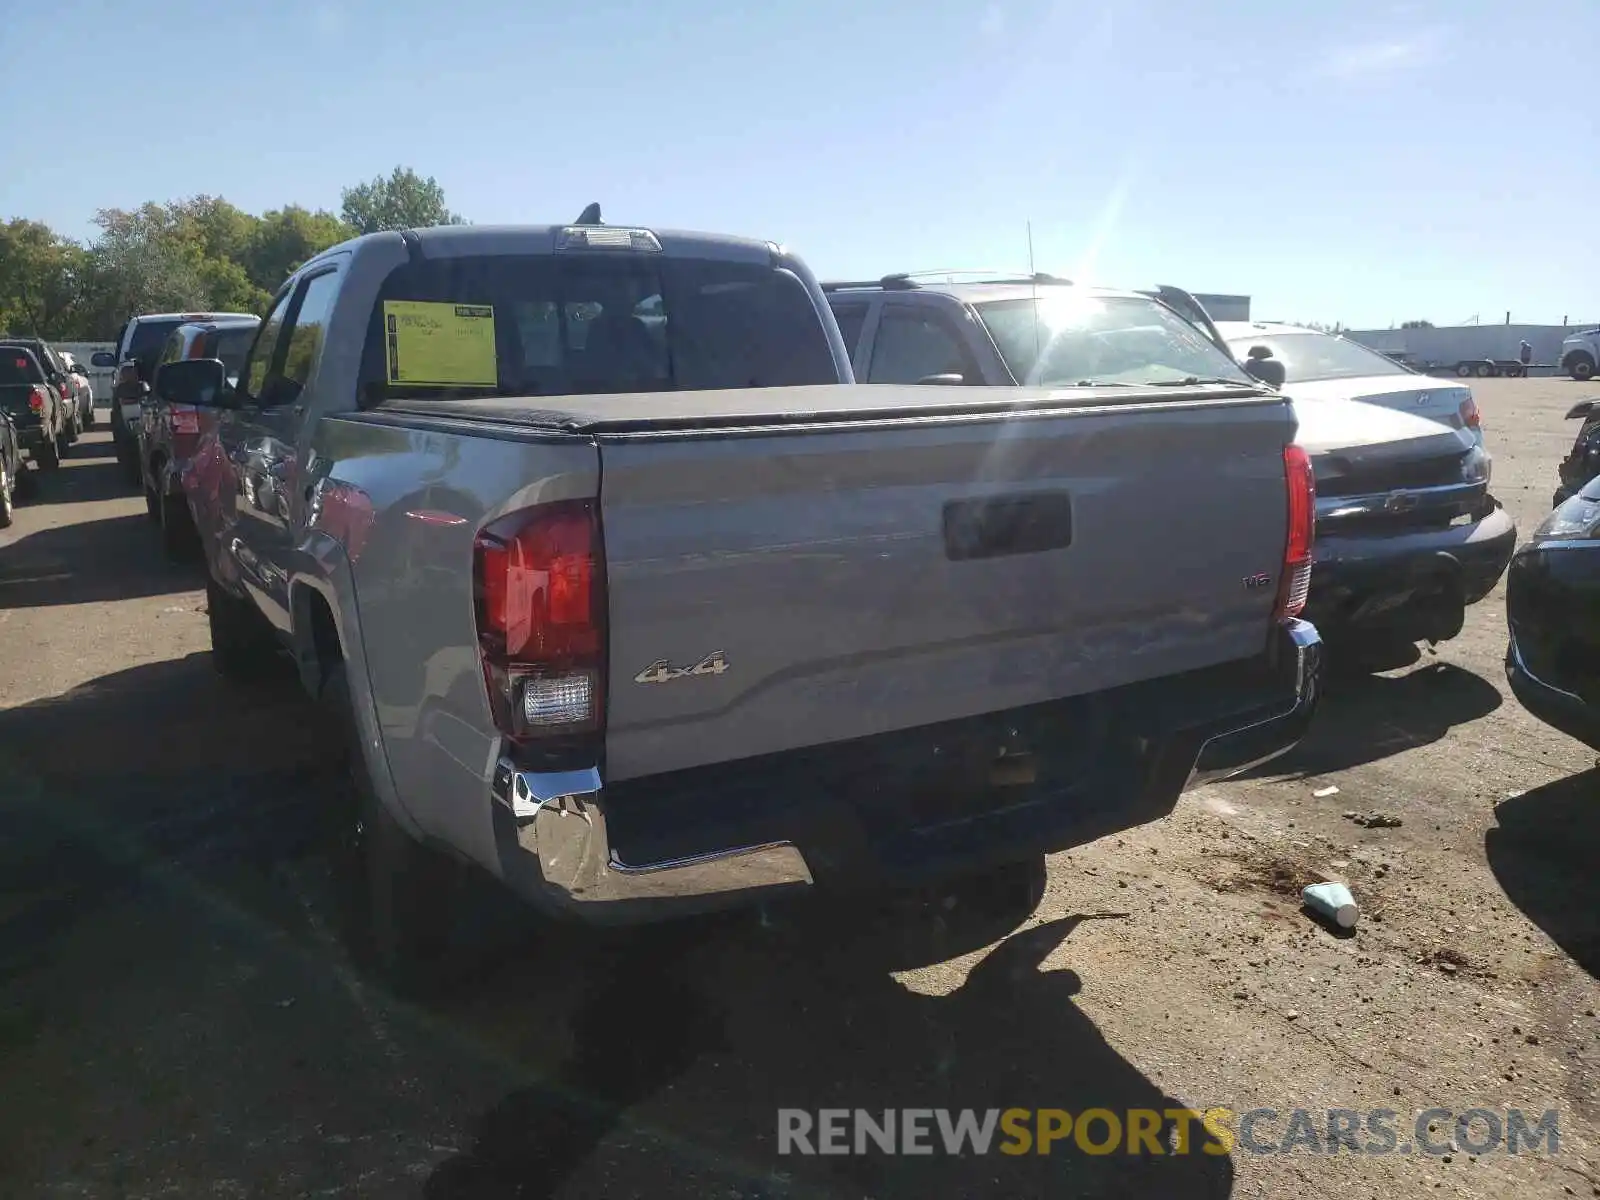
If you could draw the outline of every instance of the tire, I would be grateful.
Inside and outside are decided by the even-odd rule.
[[[234,596],[219,585],[208,575],[206,586],[208,623],[211,635],[213,668],[223,677],[238,682],[251,682],[268,676],[278,667],[279,649],[276,637],[266,622],[248,601]]]
[[[81,425],[81,416],[75,403],[70,419],[64,432],[69,445],[76,442],[80,439],[82,430]]]
[[[1481,363],[1476,366],[1475,370],[1477,377],[1487,378],[1495,373],[1495,369],[1493,365],[1488,363]]]
[[[142,487],[143,482],[136,444],[132,445],[125,439],[116,444],[116,456],[126,482],[135,487]]]
[[[163,494],[158,497],[158,509],[161,527],[161,541],[163,553],[167,560],[174,563],[191,563],[199,557],[199,540],[190,514],[185,496],[181,494]]]
[[[1572,379],[1582,382],[1586,382],[1596,374],[1596,361],[1586,353],[1579,352],[1571,356],[1567,365],[1568,373]]]
[[[94,429],[97,424],[97,416],[95,407],[91,399],[84,415],[84,428],[89,429]]]
[[[157,523],[162,520],[161,497],[147,483],[143,483],[143,492],[147,519],[153,523]]]
[[[0,528],[8,528],[13,524],[14,510],[14,492],[16,483],[10,467],[0,460]]]
[[[60,464],[60,455],[58,446],[55,440],[47,436],[31,454],[42,470],[56,470]]]
[[[338,774],[324,819],[333,829],[334,868],[345,900],[345,938],[354,960],[398,992],[415,998],[434,995],[455,976],[460,963],[453,938],[478,882],[467,869],[417,841],[392,815],[373,789],[362,748],[343,662],[329,669],[319,697],[325,727],[337,735]]]
[[[1470,377],[1474,372],[1473,364],[1465,362],[1456,364],[1455,372],[1458,377]]]

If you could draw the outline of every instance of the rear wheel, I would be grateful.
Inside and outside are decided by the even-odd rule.
[[[348,942],[353,958],[398,991],[411,995],[430,994],[454,975],[454,935],[458,920],[466,911],[465,903],[488,884],[472,878],[469,869],[417,841],[391,814],[371,784],[343,662],[329,668],[319,699],[329,730],[338,732],[340,767],[327,818],[334,832],[335,869],[344,886]]]
[[[47,435],[33,452],[33,457],[42,470],[53,470],[60,466],[60,456],[57,443]]]
[[[12,525],[14,510],[14,493],[16,482],[11,467],[0,459],[0,528],[8,528]]]
[[[1480,377],[1488,377],[1495,373],[1495,369],[1491,363],[1479,363],[1476,368],[1476,374]]]
[[[1596,361],[1586,353],[1577,353],[1572,356],[1568,363],[1568,371],[1571,378],[1580,381],[1587,381],[1594,376],[1596,369]]]
[[[143,486],[143,492],[147,519],[153,522],[158,522],[162,519],[161,506],[161,497],[146,482]]]
[[[199,542],[185,498],[181,493],[176,495],[166,494],[159,496],[162,550],[168,560],[177,563],[193,562],[198,556]]]
[[[269,674],[277,665],[278,651],[277,639],[265,621],[249,602],[226,591],[208,575],[206,587],[208,622],[211,636],[213,666],[223,677],[242,682],[256,680]]]
[[[1456,373],[1459,377],[1470,377],[1473,373],[1473,364],[1466,362],[1457,364]]]

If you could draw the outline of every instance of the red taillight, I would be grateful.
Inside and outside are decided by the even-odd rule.
[[[43,386],[36,385],[31,388],[28,401],[30,409],[37,413],[43,413],[48,400],[48,393]]]
[[[62,400],[70,400],[71,394],[69,385],[65,380],[61,380],[57,385],[60,396]]]
[[[1295,617],[1303,610],[1307,597],[1312,569],[1315,511],[1315,489],[1313,469],[1308,455],[1302,447],[1291,443],[1284,448],[1283,456],[1287,498],[1287,527],[1283,563],[1274,614],[1279,618]]]
[[[591,501],[555,502],[511,515],[482,530],[474,542],[474,571],[478,632],[486,680],[497,725],[508,737],[523,738],[596,731],[601,724],[605,610],[605,582],[598,513]]]
[[[1473,397],[1469,395],[1460,403],[1459,410],[1462,421],[1465,427],[1471,429],[1477,429],[1481,427],[1481,415]]]

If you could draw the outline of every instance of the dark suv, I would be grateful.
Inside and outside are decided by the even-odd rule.
[[[91,357],[92,365],[102,368],[115,368],[129,362],[136,368],[138,382],[148,387],[163,348],[170,334],[180,325],[197,322],[208,322],[224,318],[247,317],[251,314],[194,312],[143,314],[130,317],[116,336],[114,352],[99,352]],[[137,436],[140,414],[141,392],[119,384],[111,404],[111,428],[118,459],[128,474],[130,482],[137,483],[140,477]]]
[[[66,437],[64,430],[66,404],[48,381],[48,376],[37,355],[24,345],[0,346],[0,405],[13,422],[20,447],[26,450],[41,469],[53,469],[58,466]]]
[[[148,516],[161,525],[163,549],[169,558],[183,559],[198,545],[182,481],[186,468],[208,426],[216,421],[218,410],[172,402],[162,395],[161,371],[168,364],[190,359],[220,359],[230,383],[234,383],[260,323],[259,317],[221,317],[216,320],[179,325],[169,335],[159,355],[150,394],[143,399],[137,433],[140,469]]]

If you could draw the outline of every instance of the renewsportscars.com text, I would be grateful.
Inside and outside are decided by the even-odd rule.
[[[1558,1153],[1560,1116],[1556,1110],[1529,1113],[1517,1108],[1425,1109],[1407,1118],[1391,1109],[1234,1109],[1218,1107],[1203,1109],[1028,1109],[778,1109],[779,1154],[826,1155],[896,1154],[901,1155],[1045,1155],[1056,1153],[1163,1155],[1252,1153],[1257,1154],[1424,1154]]]

